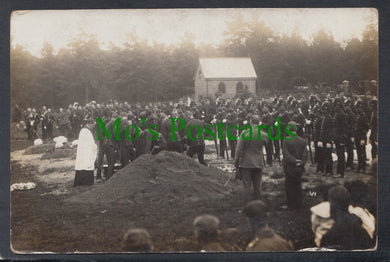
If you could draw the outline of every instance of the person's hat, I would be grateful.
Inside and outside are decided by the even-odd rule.
[[[150,238],[149,233],[144,229],[140,228],[136,228],[134,229],[129,229],[125,234],[123,238],[122,245],[122,249],[126,251],[135,251],[142,252],[151,251],[152,247]]]
[[[193,225],[195,229],[196,230],[202,233],[212,234],[218,232],[220,222],[219,220],[216,216],[205,214],[206,215],[201,215],[195,218]]]
[[[349,204],[350,204],[351,198],[349,191],[343,186],[335,186],[331,188],[330,188],[328,192],[329,203],[330,202],[332,206],[333,204],[345,209],[348,208]]]
[[[288,125],[291,125],[295,127],[298,125],[295,121],[290,121],[289,120]]]
[[[193,113],[191,111],[187,111],[186,110],[185,115],[187,118],[192,118],[193,117]]]
[[[263,201],[259,200],[253,200],[255,201],[250,201],[245,207],[243,211],[243,212],[247,217],[252,218],[259,218],[266,217],[266,214],[267,208]]]

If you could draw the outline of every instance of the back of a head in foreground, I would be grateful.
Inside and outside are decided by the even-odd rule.
[[[134,252],[147,252],[152,251],[152,246],[150,236],[148,232],[144,229],[140,228],[135,228],[133,229],[129,229],[125,234],[122,241],[122,249],[123,251]]]

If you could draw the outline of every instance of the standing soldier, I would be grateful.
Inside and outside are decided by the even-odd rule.
[[[346,167],[347,171],[348,169],[352,170],[354,169],[353,165],[354,153],[353,149],[354,147],[354,141],[353,137],[354,133],[354,129],[356,124],[356,116],[353,111],[352,111],[350,106],[346,106],[348,107],[345,107],[346,119],[346,124],[345,122],[346,128],[346,137],[347,135],[346,144],[346,150],[347,154]]]
[[[226,133],[227,129],[225,115],[223,112],[226,110],[220,109],[217,114],[216,118],[217,122],[221,128],[218,127],[216,136],[218,136],[219,142],[219,147],[220,145],[219,151],[219,155],[223,158],[225,158],[225,154],[227,151],[227,143],[226,138],[227,134]]]
[[[345,146],[347,138],[346,132],[346,116],[344,112],[342,107],[341,100],[337,97],[335,101],[335,105],[336,113],[334,123],[334,139],[336,147],[337,159],[337,175],[340,177],[344,177],[345,165]]]
[[[47,133],[47,138],[52,139],[53,137],[53,128],[55,120],[54,115],[50,107],[49,109],[48,107],[47,112],[45,115],[44,121],[46,121]]]
[[[81,120],[80,118],[79,120],[79,116],[77,112],[78,103],[76,102],[75,101],[73,105],[70,109],[70,112],[69,119],[71,126],[71,137],[75,139],[77,138],[78,134],[78,126],[80,126]]]
[[[324,162],[325,172],[324,176],[329,176],[333,175],[333,171],[332,150],[333,124],[333,120],[329,111],[330,110],[330,106],[329,102],[324,102],[323,106],[323,110],[324,116],[321,126],[320,139],[321,145],[322,143]]]
[[[59,130],[60,135],[62,135],[66,137],[68,136],[68,118],[67,113],[62,109],[64,108],[60,108],[59,111],[57,119],[58,130]]]
[[[40,119],[42,134],[42,139],[46,139],[47,137],[47,121],[46,117],[47,111],[46,106],[43,106],[40,114]]]
[[[313,139],[315,150],[315,161],[317,164],[317,168],[315,174],[324,172],[324,156],[323,151],[324,153],[324,148],[322,142],[320,141],[321,133],[321,127],[323,120],[323,118],[320,105],[317,105],[312,108],[314,116],[313,123]]]
[[[227,114],[227,123],[226,123],[228,127],[233,125],[237,126],[237,118],[236,114],[232,111],[231,112]],[[237,139],[230,139],[228,140],[229,144],[231,153],[231,158],[234,159],[235,159],[235,155],[237,144]],[[237,137],[238,133],[238,131],[236,128],[232,127],[228,129],[227,132],[229,132],[230,137],[233,138]]]
[[[39,121],[39,117],[36,112],[35,108],[28,110],[31,108],[28,108],[27,112],[29,112],[29,113],[26,118],[26,124],[28,136],[28,139],[31,140],[35,139],[35,138],[37,134],[37,129]]]
[[[305,117],[298,106],[298,101],[294,100],[292,103],[292,107],[293,111],[291,120],[297,123],[296,129],[297,135],[305,139],[304,128],[306,120]]]
[[[368,125],[368,121],[366,116],[361,107],[360,101],[357,101],[357,117],[355,129],[355,144],[358,157],[358,167],[356,171],[358,174],[361,170],[364,174],[365,173],[366,167],[366,149],[367,139]]]

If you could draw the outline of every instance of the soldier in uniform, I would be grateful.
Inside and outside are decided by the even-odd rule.
[[[333,132],[333,119],[329,111],[330,109],[330,103],[328,102],[324,102],[323,107],[323,111],[324,117],[321,125],[320,140],[323,149],[324,165],[325,171],[324,175],[329,176],[333,175],[333,169],[332,152],[333,144],[332,146]]]
[[[219,233],[219,226],[220,222],[218,218],[212,215],[206,215],[208,214],[196,217],[193,223],[195,237],[202,248],[201,252],[221,252],[225,251],[218,241]]]
[[[67,113],[62,109],[64,108],[60,108],[57,117],[56,121],[57,121],[58,128],[59,132],[60,135],[68,137],[68,118]]]
[[[335,102],[336,113],[334,123],[334,141],[336,146],[337,160],[337,175],[340,177],[344,177],[345,165],[345,146],[347,138],[347,132],[345,122],[346,124],[346,116],[343,110],[342,104],[340,99],[336,99]]]
[[[352,111],[350,106],[346,106],[345,108],[346,118],[346,123],[345,121],[346,129],[346,137],[347,135],[346,144],[347,159],[346,162],[346,170],[350,169],[350,171],[354,169],[353,165],[354,153],[353,149],[354,147],[354,142],[353,140],[355,124],[356,120],[356,116],[353,111]]]
[[[39,117],[34,107],[29,113],[29,111],[28,109],[29,114],[26,117],[26,121],[25,119],[28,136],[28,139],[31,140],[35,139],[35,138],[37,135],[37,129],[39,121]]]
[[[106,155],[108,166],[107,170],[106,179],[107,180],[112,177],[114,171],[114,167],[116,160],[115,152],[120,152],[121,154],[121,159],[122,165],[127,165],[128,161],[127,155],[120,151],[121,149],[121,143],[125,151],[127,145],[122,143],[127,143],[127,139],[125,133],[126,128],[129,124],[127,119],[123,119],[120,123],[120,136],[121,140],[116,140],[116,126],[114,126],[116,120],[117,119],[113,118],[106,123],[105,124],[106,130],[108,131],[113,129],[112,135],[111,135],[108,140],[105,134],[101,134],[98,151],[97,168],[97,179],[102,179],[101,172],[104,155]]]
[[[216,117],[217,123],[223,128],[216,128],[217,134],[216,132],[216,136],[218,136],[220,149],[219,147],[219,153],[220,157],[225,158],[225,154],[227,151],[227,143],[226,139],[227,135],[227,124],[226,126],[227,121],[225,117],[224,111],[226,111],[224,109],[220,109],[217,114]]]
[[[253,240],[247,245],[246,251],[258,252],[259,251],[269,252],[288,251],[293,251],[294,249],[292,243],[287,241],[280,236],[271,228],[269,226],[267,222],[266,205],[260,200],[255,200],[248,203],[244,208],[243,212],[248,218],[250,222],[252,230],[253,236]]]
[[[321,141],[320,142],[321,131],[321,127],[323,120],[322,112],[321,111],[321,106],[317,105],[313,107],[314,120],[313,121],[313,140],[315,148],[315,162],[317,163],[317,167],[315,173],[315,174],[324,172],[324,162],[323,149],[323,145]]]
[[[47,111],[46,106],[43,106],[41,111],[40,114],[40,119],[42,134],[42,139],[46,139],[47,137],[47,120],[46,122],[45,117],[47,113]]]
[[[366,153],[367,135],[368,129],[369,127],[367,118],[360,105],[358,100],[356,109],[357,111],[357,118],[355,128],[355,142],[356,150],[358,158],[358,167],[356,171],[358,174],[361,170],[364,174],[366,170]]]
[[[71,113],[69,117],[70,119],[72,134],[72,138],[77,138],[79,133],[82,121],[81,112],[79,112],[78,104],[76,101],[73,105],[73,106],[70,111],[71,111]]]
[[[44,117],[45,125],[47,129],[46,128],[47,134],[47,138],[52,139],[53,137],[53,128],[55,120],[53,112],[52,112],[51,108],[48,108],[46,113]]]
[[[236,114],[232,111],[227,114],[227,120],[226,124],[228,127],[233,125],[237,126],[237,118]],[[234,159],[237,145],[237,140],[229,139],[228,142],[229,142],[230,150],[231,153],[230,154],[231,158]],[[232,127],[228,130],[231,138],[237,137],[238,133],[238,131],[236,128]]]

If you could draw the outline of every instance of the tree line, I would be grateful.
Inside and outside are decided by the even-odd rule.
[[[371,22],[364,31],[362,40],[354,38],[344,43],[336,42],[331,34],[321,29],[308,42],[297,32],[293,32],[290,36],[277,34],[258,19],[248,22],[236,17],[229,24],[225,36],[225,42],[218,46],[204,45],[195,46],[193,37],[190,33],[182,37],[180,44],[168,46],[160,43],[150,43],[133,35],[129,37],[129,41],[122,47],[113,46],[108,50],[102,50],[95,36],[91,35],[83,35],[55,53],[52,46],[46,43],[42,48],[40,58],[36,57],[18,45],[11,47],[11,103],[24,107],[39,107],[43,105],[62,107],[77,101],[82,104],[90,100],[105,101],[112,99],[132,102],[169,100],[193,94],[194,77],[199,57],[226,56],[251,56],[258,78],[259,90],[275,90],[292,91],[293,86],[306,85],[314,85],[321,82],[333,84],[340,83],[344,80],[349,80],[352,86],[357,86],[358,80],[376,80],[378,59],[378,34],[375,25]]]

